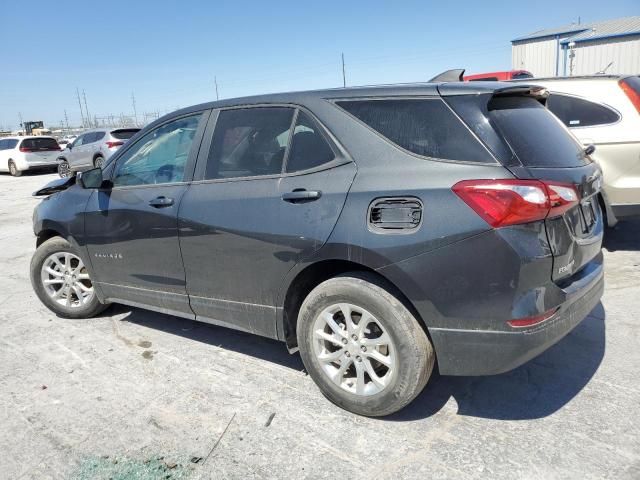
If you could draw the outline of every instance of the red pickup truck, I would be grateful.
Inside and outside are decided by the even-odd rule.
[[[499,81],[519,79],[528,78],[533,78],[533,74],[531,72],[524,70],[512,70],[510,71],[503,71],[484,73],[464,76],[463,79],[465,81]]]

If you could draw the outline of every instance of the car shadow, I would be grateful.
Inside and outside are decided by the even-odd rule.
[[[583,322],[558,343],[534,359],[513,371],[498,375],[482,377],[446,377],[434,372],[425,390],[405,409],[383,419],[389,421],[411,421],[429,417],[437,413],[453,398],[457,404],[457,415],[504,420],[517,420],[543,418],[559,410],[580,392],[596,372],[603,358],[605,349],[605,312],[600,302]],[[299,355],[290,355],[282,342],[226,328],[135,308],[114,305],[104,314],[111,315],[130,313],[121,320],[254,357],[302,372],[304,367]]]
[[[606,229],[604,234],[603,247],[610,252],[619,250],[636,251],[640,250],[640,217],[619,222],[615,227]]]
[[[458,415],[501,420],[518,420],[542,418],[552,414],[564,406],[584,388],[597,370],[603,358],[605,349],[605,312],[600,302],[589,316],[562,340],[537,357],[513,371],[498,375],[481,377],[449,377],[434,375],[425,389],[407,408],[385,419],[397,421],[409,421],[431,416],[441,410],[452,397],[456,401]]]
[[[115,304],[102,314],[108,316],[130,313],[121,320],[200,342],[247,355],[299,371],[304,370],[304,366],[299,356],[289,354],[283,342],[227,328],[146,310]]]

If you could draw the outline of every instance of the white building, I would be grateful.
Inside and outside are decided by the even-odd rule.
[[[544,29],[512,40],[512,69],[517,70],[528,70],[538,77],[581,75],[589,75],[604,71],[608,74],[640,74],[640,15],[618,19],[584,24],[572,24],[557,28]]]

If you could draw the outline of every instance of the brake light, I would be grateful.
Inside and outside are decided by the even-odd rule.
[[[30,148],[26,147],[20,147],[19,150],[20,152],[27,153],[33,152],[34,150]]]
[[[571,185],[535,180],[514,180],[470,180],[458,182],[451,188],[459,197],[490,225],[495,228],[538,221],[546,218],[560,216],[579,202],[577,190]]]
[[[120,146],[121,146],[125,143],[124,142],[118,141],[107,141],[106,144],[108,148],[114,148]]]
[[[551,318],[558,311],[559,307],[557,307],[546,312],[540,315],[533,316],[524,318],[514,319],[507,321],[507,322],[511,327],[518,328],[530,327],[541,323]]]
[[[638,112],[640,114],[640,93],[633,88],[624,78],[618,82],[621,88],[627,96]]]

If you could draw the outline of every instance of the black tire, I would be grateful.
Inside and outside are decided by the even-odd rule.
[[[353,272],[330,279],[317,286],[305,299],[299,313],[297,329],[297,338],[302,360],[309,374],[326,397],[335,404],[354,413],[367,416],[385,416],[398,411],[411,402],[424,388],[431,374],[435,361],[435,354],[431,343],[424,329],[400,300],[390,292],[394,291],[382,279],[372,274],[364,272]],[[321,312],[335,304],[345,302],[362,308],[373,315],[391,338],[396,355],[396,368],[387,385],[379,392],[369,395],[359,395],[346,390],[329,378],[329,374],[325,373],[314,351],[314,322]]]
[[[19,177],[22,175],[22,171],[19,170],[13,160],[8,161],[8,169],[10,174],[15,177]]]
[[[103,157],[100,155],[99,155],[94,158],[94,162],[93,163],[95,168],[102,168],[104,164],[104,157]]]
[[[62,178],[66,178],[71,176],[72,174],[70,167],[67,161],[63,159],[58,163],[57,170],[57,174]]]
[[[90,300],[87,300],[85,305],[73,307],[68,307],[60,304],[53,300],[45,290],[41,275],[43,264],[51,254],[68,252],[80,257],[71,244],[61,237],[53,237],[40,245],[37,249],[32,258],[30,266],[30,272],[31,282],[35,292],[43,304],[49,309],[61,317],[77,319],[80,318],[90,318],[102,312],[108,305],[100,303],[95,292]]]

